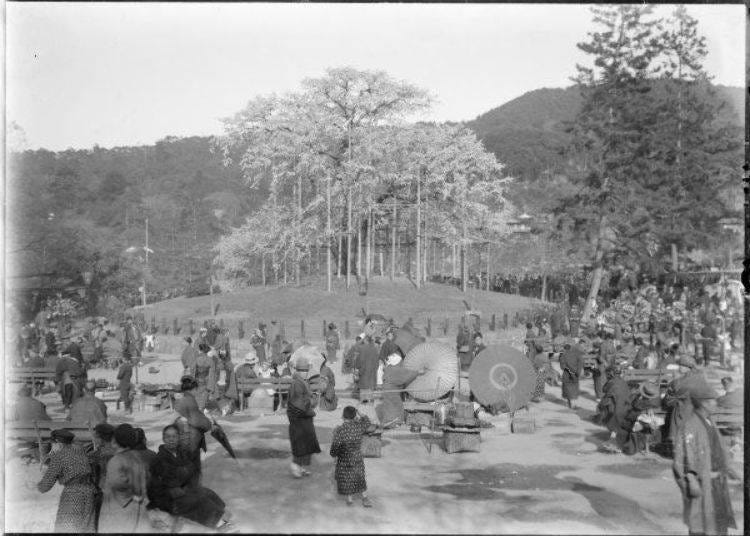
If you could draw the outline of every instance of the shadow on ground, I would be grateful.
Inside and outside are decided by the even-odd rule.
[[[635,531],[657,531],[660,527],[646,518],[637,502],[603,488],[589,485],[574,477],[558,478],[558,473],[575,470],[574,466],[552,465],[534,465],[500,464],[480,469],[466,469],[454,471],[460,475],[460,480],[448,484],[428,486],[423,488],[433,492],[452,494],[456,500],[498,500],[510,506],[509,511],[503,513],[503,517],[511,518],[521,521],[528,521],[540,518],[540,512],[531,508],[535,503],[544,504],[542,499],[527,495],[510,494],[505,491],[548,490],[565,490],[580,494],[588,501],[592,508],[608,526],[603,528],[622,526]],[[555,515],[560,518],[581,519],[581,513],[562,511],[556,511]]]

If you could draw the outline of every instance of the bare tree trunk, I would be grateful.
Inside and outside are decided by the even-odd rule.
[[[452,277],[458,277],[458,261],[457,256],[458,258],[457,250],[457,246],[454,242],[454,244],[452,244]]]
[[[275,281],[275,286],[279,286],[278,266],[276,262],[276,256],[275,251],[276,250],[272,251],[272,261],[274,273]]]
[[[581,322],[582,326],[588,324],[595,300],[598,295],[601,282],[604,270],[603,264],[605,231],[606,225],[606,216],[601,216],[598,233],[593,265],[594,269],[592,275],[592,281],[582,314]]]
[[[392,229],[391,252],[391,280],[394,280],[395,276],[396,249],[397,227],[397,207],[395,203],[393,205],[393,218]]]
[[[465,293],[467,289],[468,267],[467,257],[466,232],[466,227],[465,218],[462,218],[462,232],[461,255],[461,290]]]
[[[326,251],[327,273],[327,292],[332,292],[332,269],[331,246],[332,235],[331,216],[331,178],[329,174],[326,183],[327,218],[326,235]]]
[[[297,177],[297,181],[298,219],[298,224],[301,225],[302,221],[302,175],[298,173]],[[295,267],[295,274],[296,284],[299,286],[301,283],[301,275],[300,271],[301,257],[301,252],[298,248],[297,253],[297,257],[294,261]]]
[[[352,228],[352,189],[350,185],[348,190],[347,211],[347,248],[346,271],[346,289],[349,290],[350,286],[351,264],[351,250]]]
[[[486,269],[487,277],[486,286],[486,290],[489,291],[490,289],[490,266],[491,248],[491,244],[488,240],[487,250]]]
[[[337,264],[337,278],[341,279],[342,275],[342,265],[343,243],[343,232],[339,231],[338,241]]]
[[[421,169],[417,174],[417,198],[416,205],[417,203],[416,222],[416,245],[415,249],[416,255],[416,274],[415,281],[417,288],[421,287],[422,272],[421,259],[421,202]]]
[[[379,249],[379,275],[382,276],[384,275],[384,256],[382,247],[380,248]]]
[[[547,275],[543,273],[542,277],[542,281],[541,298],[542,301],[546,301],[547,289]]]
[[[356,272],[358,277],[362,277],[363,274],[362,267],[362,219],[360,215],[357,219],[357,270]]]
[[[371,209],[368,208],[367,218],[367,222],[365,240],[365,268],[364,273],[365,277],[369,278],[371,267],[372,253],[371,246],[372,224],[372,214]]]
[[[266,270],[265,257],[265,253],[261,253],[261,268],[262,282],[262,286],[266,287]]]
[[[287,258],[285,254],[283,262],[283,270],[284,284],[286,287],[287,283]]]

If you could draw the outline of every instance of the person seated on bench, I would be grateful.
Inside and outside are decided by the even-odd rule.
[[[716,405],[719,410],[740,408],[744,407],[744,391],[736,385],[731,377],[728,376],[721,379],[722,386],[725,391],[725,394],[716,399]]]
[[[85,385],[82,397],[76,400],[71,407],[67,420],[78,423],[89,423],[93,426],[107,422],[107,408],[105,402],[95,396],[95,390],[96,386],[94,381],[88,380]]]
[[[10,420],[15,421],[24,421],[28,422],[35,421],[49,421],[52,419],[47,415],[45,404],[38,400],[32,397],[32,388],[28,385],[23,385],[17,392],[18,397],[14,404],[10,413]]]
[[[63,488],[60,498],[54,528],[54,532],[75,533],[95,533],[96,488],[93,482],[91,467],[85,453],[81,447],[73,444],[75,436],[70,430],[58,429],[51,432],[53,445],[48,468],[36,488],[42,493],[46,493],[59,481]]]
[[[163,430],[163,443],[159,448],[153,468],[152,479],[148,492],[149,502],[148,509],[160,509],[172,515],[184,517],[207,527],[216,528],[222,531],[229,529],[231,524],[225,519],[228,517],[224,501],[213,491],[197,484],[197,469],[190,455],[181,448],[178,428],[174,425],[168,425]]]
[[[245,354],[243,362],[235,366],[232,376],[232,380],[229,384],[226,392],[226,396],[237,401],[238,408],[240,406],[241,396],[249,396],[253,393],[253,388],[244,388],[242,392],[238,392],[237,383],[247,380],[257,379],[259,375],[258,359],[257,354],[253,348]]]

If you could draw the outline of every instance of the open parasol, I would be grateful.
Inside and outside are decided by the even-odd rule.
[[[472,392],[477,400],[483,405],[497,408],[501,411],[512,412],[526,405],[531,398],[536,384],[536,374],[531,363],[522,352],[509,346],[499,345],[490,345],[479,353],[473,361],[469,370],[469,381]]]
[[[232,458],[236,459],[236,455],[222,427],[217,422],[214,418],[213,420],[212,418],[213,424],[211,431],[211,435],[222,445]]]
[[[303,358],[307,359],[310,365],[310,371],[309,375],[312,376],[320,374],[320,368],[324,360],[321,350],[316,346],[305,344],[296,349],[292,354],[289,360],[290,367],[296,367],[296,363],[298,359]]]
[[[417,377],[414,381],[407,386],[407,390],[411,396],[420,401],[430,401],[441,397],[453,388],[456,382],[458,372],[457,357],[453,349],[445,344],[433,342],[416,344],[406,355],[403,366],[410,369],[417,370],[427,369],[426,373]]]

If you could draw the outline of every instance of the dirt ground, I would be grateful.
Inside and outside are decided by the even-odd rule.
[[[204,454],[204,484],[217,492],[227,502],[237,529],[242,532],[287,533],[409,533],[685,534],[680,493],[673,479],[670,461],[655,454],[629,456],[603,453],[597,449],[609,433],[589,421],[595,406],[591,379],[584,381],[580,409],[573,411],[563,405],[558,388],[548,386],[545,399],[533,407],[537,428],[534,434],[502,434],[499,428],[481,429],[481,452],[448,454],[440,448],[438,435],[412,433],[405,427],[384,433],[383,457],[366,459],[367,483],[375,507],[366,509],[357,501],[350,507],[337,495],[333,478],[334,459],[328,453],[333,429],[341,422],[341,407],[358,402],[341,398],[336,412],[320,412],[314,421],[323,452],[313,457],[312,476],[294,480],[289,471],[288,421],[283,413],[265,416],[251,416],[246,413],[219,418],[238,456],[234,461],[214,439],[208,437],[208,452]],[[51,532],[61,486],[43,495],[35,490],[41,475],[38,464],[25,465],[11,447],[5,454],[5,531]],[[176,418],[172,411],[136,412],[131,416],[110,406],[110,423],[132,422],[146,429],[149,446],[155,450],[161,442],[160,429]],[[178,356],[158,355],[140,370],[142,382],[178,381],[181,370]],[[738,528],[730,533],[743,534],[743,482],[732,481],[730,487]],[[53,418],[64,417],[58,394],[42,396]],[[351,378],[340,374],[340,360],[334,365],[338,387],[346,387]],[[89,376],[113,379],[115,371],[93,370]],[[186,522],[182,532],[207,532],[202,527]],[[158,365],[158,374],[148,374],[147,367]],[[741,475],[741,460],[732,463]]]

